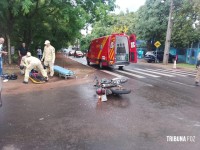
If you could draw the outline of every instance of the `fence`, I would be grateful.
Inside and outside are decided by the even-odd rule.
[[[197,57],[199,52],[200,54],[200,42],[194,42],[193,44],[192,42],[191,48],[177,49],[171,47],[169,51],[170,53],[174,55],[178,55],[178,62],[181,63],[186,63],[195,65],[197,62]],[[141,48],[137,48],[137,51],[138,59],[140,59],[144,58],[146,51],[147,53],[147,48],[143,48],[145,47]],[[139,45],[143,44],[146,42],[142,40],[138,40],[140,41],[137,41],[137,45]],[[137,46],[139,47],[141,46]]]
[[[200,48],[190,48],[188,49],[187,50],[186,59],[186,63],[191,64],[196,64],[197,62],[197,57],[199,52],[200,54]]]
[[[144,56],[147,50],[146,48],[137,48],[137,51],[138,59],[140,59],[144,58]]]

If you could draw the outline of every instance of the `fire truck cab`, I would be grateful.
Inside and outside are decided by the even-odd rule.
[[[87,64],[90,65],[90,63],[94,63],[99,65],[100,68],[104,68],[102,67],[107,66],[109,67],[114,66],[119,67],[119,69],[123,69],[124,66],[129,65],[130,62],[135,63],[137,63],[137,59],[136,40],[136,36],[133,34],[129,36],[123,33],[119,34],[113,34],[95,39],[91,41],[86,57],[87,61]]]

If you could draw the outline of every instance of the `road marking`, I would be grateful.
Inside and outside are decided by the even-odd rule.
[[[138,75],[127,72],[122,71],[118,70],[115,71],[118,72],[132,76],[139,78],[145,78],[145,77]]]
[[[173,70],[171,71],[175,72],[186,75],[195,76],[196,73],[194,72],[188,72],[177,70]]]
[[[167,69],[143,69],[135,68],[136,70],[126,69],[124,70],[126,71],[133,72],[149,76],[157,78],[161,76],[156,76],[159,75],[171,77],[180,76],[184,77],[189,76],[196,76],[195,73],[195,72],[190,73],[186,71],[181,70]],[[132,76],[139,78],[146,78],[144,77],[139,75],[133,74],[127,72],[121,71],[116,71],[118,72],[126,74]],[[117,77],[126,77],[109,71],[103,70],[102,71],[104,72]],[[81,61],[76,59],[71,58],[73,57],[67,57],[69,58],[80,63],[89,67],[88,65]],[[184,84],[182,83],[176,82],[179,84]],[[167,74],[162,73],[162,72],[166,72]],[[156,71],[162,71],[160,72],[154,72]],[[188,86],[190,85],[185,84],[184,85]],[[195,87],[196,86],[189,86],[191,87]],[[152,74],[147,74],[149,73],[154,73]],[[153,74],[157,74],[158,75],[153,75]],[[141,70],[139,71],[135,71],[138,70]],[[148,73],[145,73],[146,72]]]
[[[181,72],[186,73],[195,73],[195,68],[192,72],[192,70],[186,70],[188,71],[184,70],[174,69],[169,69],[169,70]]]
[[[134,69],[139,70],[140,70],[144,72],[149,72],[155,74],[162,75],[162,76],[175,77],[175,76],[161,73],[148,70],[141,69],[137,68]]]
[[[149,76],[153,77],[157,77],[155,78],[160,77],[160,76],[153,75],[148,73],[146,73],[139,71],[129,69],[125,69],[123,70],[133,72],[137,73]]]
[[[103,70],[101,70],[101,71],[109,74],[120,78],[127,78],[127,77],[114,73],[109,71]]]
[[[145,70],[153,71],[157,71],[163,73],[165,73],[178,76],[186,77],[188,75],[177,74],[177,73],[166,70],[160,69],[155,69],[157,70],[151,69],[147,69]]]
[[[182,85],[190,87],[197,87],[195,86],[194,86],[183,83],[175,81],[169,80],[169,82],[170,82]]]
[[[101,70],[101,71],[109,74],[120,78],[125,78],[130,79],[128,77],[117,74],[109,71],[103,70]],[[153,87],[153,85],[152,84],[144,83],[144,82],[141,84],[145,84],[143,85]],[[124,71],[118,71],[116,72],[120,72],[124,73]],[[140,78],[143,77],[141,78],[146,78],[144,77],[140,76]],[[134,75],[132,74],[128,74],[132,76]]]
[[[175,70],[169,69],[165,70],[167,69],[156,69],[154,70],[158,70],[162,71],[160,70],[165,71],[166,70],[167,71],[175,73],[178,73],[182,75],[189,75],[194,76],[195,72],[188,72],[180,70]]]
[[[188,76],[195,76],[195,73],[189,73],[177,71],[173,71],[173,72],[177,73]]]

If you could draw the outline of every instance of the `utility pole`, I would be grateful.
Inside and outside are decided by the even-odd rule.
[[[173,9],[174,5],[173,7],[173,0],[171,0],[170,3],[170,9],[168,21],[167,31],[166,36],[165,47],[164,51],[163,64],[166,65],[168,64],[169,52],[170,46],[171,36],[173,23],[172,19]]]

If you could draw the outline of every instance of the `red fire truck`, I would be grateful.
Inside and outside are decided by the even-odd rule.
[[[99,65],[100,68],[103,68],[105,66],[115,66],[120,68],[118,69],[123,69],[124,66],[129,65],[130,62],[135,63],[137,63],[137,59],[136,40],[136,36],[133,34],[129,36],[123,33],[119,34],[113,34],[95,39],[91,41],[86,57],[87,61],[87,64],[90,65],[90,63],[94,63]]]

